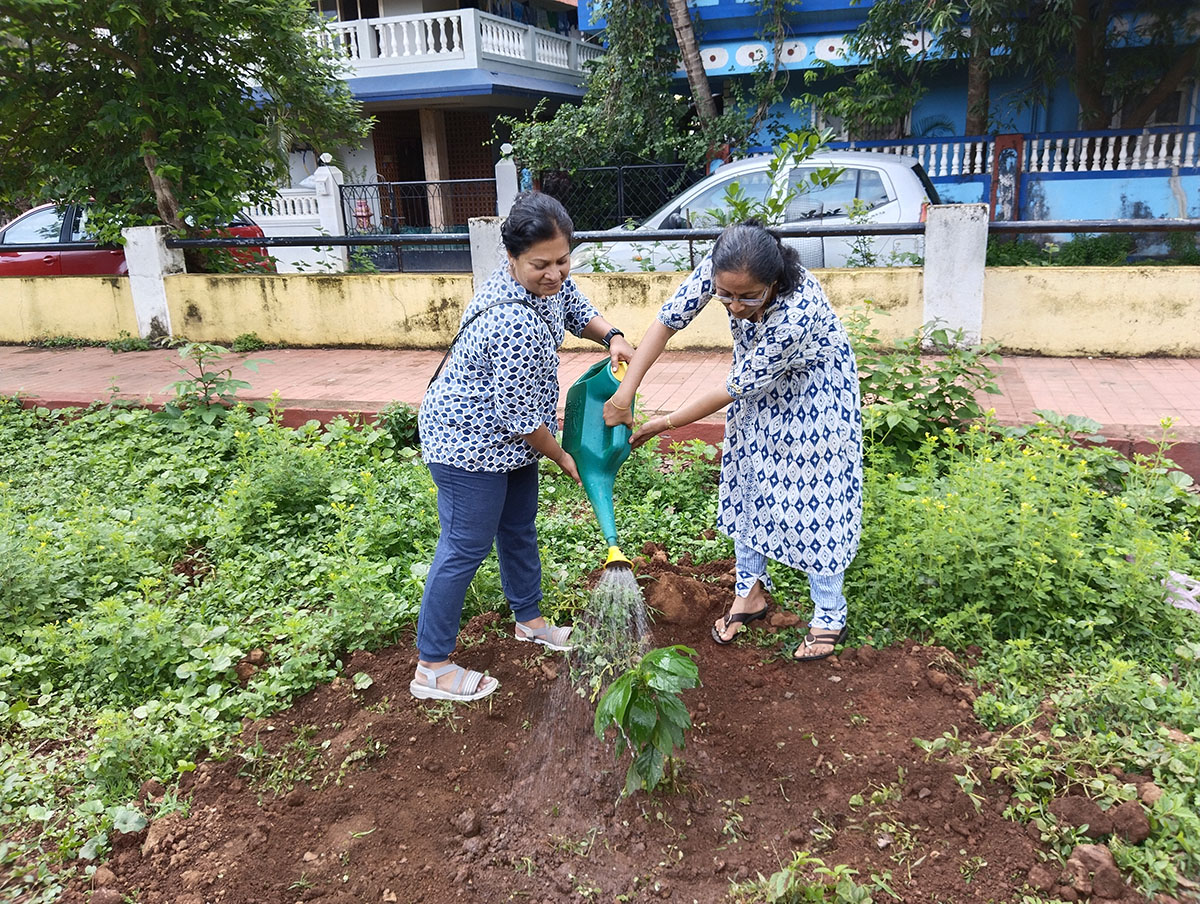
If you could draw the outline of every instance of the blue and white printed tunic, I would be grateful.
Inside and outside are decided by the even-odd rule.
[[[858,549],[862,515],[862,426],[856,361],[846,332],[817,282],[806,270],[796,292],[773,299],[759,323],[729,317],[733,341],[733,364],[725,385],[733,400],[727,412],[719,498],[718,526],[725,534],[791,567],[826,575],[845,571]],[[660,311],[659,321],[673,330],[684,329],[707,303],[714,288],[712,261],[706,258]]]
[[[423,396],[418,419],[423,459],[475,472],[509,472],[537,461],[539,454],[522,438],[544,424],[552,432],[557,432],[558,380],[558,350],[567,328],[577,336],[598,313],[569,277],[556,295],[544,297],[533,295],[518,283],[506,262],[494,272],[464,311],[462,323],[483,308],[496,305],[473,321],[454,346],[443,372]],[[534,307],[516,303],[496,304],[507,300],[520,300]]]

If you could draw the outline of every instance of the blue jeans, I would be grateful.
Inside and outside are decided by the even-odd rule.
[[[476,572],[495,544],[503,590],[517,621],[529,621],[540,616],[541,569],[536,528],[538,493],[538,467],[535,463],[510,472],[474,472],[432,462],[428,466],[438,491],[438,512],[441,531],[425,585],[418,621],[416,641],[421,660],[436,662],[449,658],[456,645],[466,592]]]
[[[808,572],[810,594],[814,607],[814,615],[810,622],[811,627],[818,630],[840,630],[847,622],[847,603],[843,593],[844,572],[831,575],[824,575]],[[744,598],[748,596],[756,581],[761,581],[765,589],[769,591],[773,588],[767,572],[767,556],[735,539],[736,573],[735,594]]]

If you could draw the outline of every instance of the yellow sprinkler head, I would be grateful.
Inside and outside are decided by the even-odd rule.
[[[632,568],[632,563],[628,558],[624,556],[619,547],[611,545],[608,549],[608,556],[604,564],[605,568],[620,566]]]

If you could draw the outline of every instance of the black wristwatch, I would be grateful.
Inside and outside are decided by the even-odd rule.
[[[624,333],[620,330],[614,327],[607,332],[601,341],[606,348],[610,347],[610,343],[615,336],[624,336]]]

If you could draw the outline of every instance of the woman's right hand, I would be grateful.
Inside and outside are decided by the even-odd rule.
[[[577,485],[581,485],[581,479],[576,465],[572,456],[564,450],[561,457],[556,462],[560,469],[570,477]]]
[[[612,427],[622,424],[627,425],[632,428],[634,424],[632,409],[632,400],[624,407],[618,407],[611,399],[605,403],[603,410],[603,415],[606,426]]]
[[[668,424],[669,416],[659,416],[649,420],[633,433],[630,439],[630,445],[634,450],[653,437],[672,428]]]

